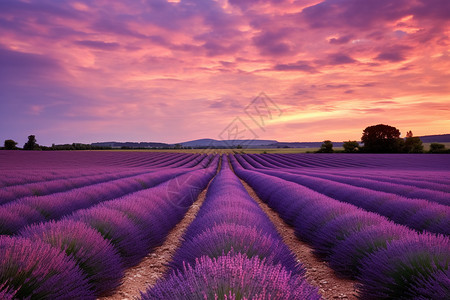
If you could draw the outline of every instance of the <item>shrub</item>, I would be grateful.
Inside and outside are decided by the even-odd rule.
[[[111,244],[100,235],[100,233],[83,223],[70,220],[63,220],[58,222],[49,222],[40,224],[26,228],[21,232],[21,236],[37,241],[42,241],[62,250],[70,257],[74,259],[87,276],[89,282],[95,289],[96,295],[100,295],[115,288],[120,284],[123,274],[120,257]]]
[[[142,233],[135,224],[132,223],[122,212],[104,207],[95,207],[93,208],[79,211],[69,218],[73,220],[78,220],[83,222],[95,229],[116,248],[123,260],[125,266],[131,266],[137,263],[148,251],[147,244],[143,242],[144,238]]]
[[[361,283],[359,287],[360,291],[360,295],[362,299],[403,299],[407,298],[420,299],[446,299],[450,293],[450,285],[448,285],[448,277],[445,276],[448,272],[450,261],[450,241],[447,237],[428,234],[423,234],[404,238],[391,242],[386,249],[379,250],[368,257],[363,261],[359,279]],[[436,291],[431,287],[439,287]]]
[[[385,222],[386,219],[378,215],[363,211],[357,211],[345,214],[338,217],[324,225],[317,233],[315,239],[313,239],[313,245],[315,249],[315,253],[326,257],[330,255],[333,249],[352,234],[358,232],[367,227]]]
[[[334,247],[329,259],[330,266],[341,275],[350,278],[354,278],[360,274],[360,270],[363,259],[375,252],[386,247],[390,241],[399,239],[413,233],[409,228],[391,223],[388,224],[376,225],[367,227],[357,232],[352,233],[350,236]]]
[[[212,259],[208,257],[202,257],[196,260],[195,266],[185,265],[182,272],[174,272],[165,280],[158,282],[152,289],[148,289],[145,294],[141,294],[143,300],[152,299],[235,299],[320,299],[317,289],[309,285],[302,276],[294,275],[287,271],[280,265],[267,265],[265,259],[261,260],[257,256],[250,259],[244,255],[238,254],[223,256]]]
[[[445,146],[444,144],[436,143],[432,143],[430,144],[430,148],[429,152],[432,153],[443,153],[447,152],[445,150]]]
[[[18,143],[13,140],[9,139],[4,141],[4,149],[7,150],[14,150],[18,148],[16,146],[17,144]]]
[[[318,151],[316,152],[321,153],[332,153],[333,151],[333,143],[329,140],[325,140]]]
[[[41,241],[33,241],[23,238],[0,237],[0,285],[6,284],[9,289],[16,292],[14,296],[21,299],[29,297],[33,299],[95,299],[90,286],[82,271],[78,267],[75,262],[59,249],[53,247],[48,244]]]
[[[191,239],[187,239],[176,253],[170,265],[174,268],[182,269],[183,263],[194,263],[197,258],[205,255],[211,258],[214,258],[231,253],[240,253],[250,258],[255,256],[268,259],[273,264],[282,264],[284,268],[297,274],[304,274],[304,269],[296,261],[293,255],[279,237],[268,234],[253,227],[231,224],[221,224],[205,230],[203,233]]]
[[[345,141],[347,142],[343,142],[343,144],[344,152],[349,153],[357,152],[359,149],[359,143],[356,141]]]

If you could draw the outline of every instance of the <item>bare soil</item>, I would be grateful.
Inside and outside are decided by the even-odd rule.
[[[255,200],[270,219],[274,223],[284,242],[295,255],[298,261],[302,263],[306,269],[306,280],[312,285],[318,287],[320,293],[324,299],[358,299],[355,285],[356,281],[338,277],[334,271],[328,265],[328,263],[322,260],[313,254],[313,249],[308,245],[297,238],[294,232],[294,228],[285,223],[278,214],[259,198],[253,189],[245,182],[241,180],[242,183],[251,197]]]
[[[153,252],[149,253],[139,264],[126,270],[122,285],[110,296],[98,298],[102,300],[128,300],[135,299],[140,297],[140,291],[144,292],[149,286],[153,286],[158,279],[162,278],[168,269],[166,264],[170,262],[176,250],[181,244],[181,238],[189,224],[193,221],[205,199],[207,188],[205,190],[201,192],[196,202],[192,204],[182,221],[175,226],[175,228],[170,231],[164,243],[160,246],[155,248]]]

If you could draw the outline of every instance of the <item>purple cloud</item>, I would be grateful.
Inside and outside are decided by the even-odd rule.
[[[287,37],[288,30],[281,29],[276,32],[264,32],[264,33],[254,37],[253,40],[254,45],[260,50],[261,54],[265,55],[276,56],[281,56],[291,54],[293,54],[295,51],[292,46],[285,41],[285,37]]]
[[[403,61],[407,59],[406,57],[407,53],[411,48],[410,46],[400,45],[395,45],[397,46],[392,46],[386,49],[382,49],[384,50],[378,54],[379,55],[375,57],[375,60],[393,62],[398,62]]]
[[[92,41],[90,40],[83,40],[81,41],[76,41],[75,44],[76,44],[90,48],[101,50],[109,51],[116,50],[120,48],[120,44],[115,42]]]
[[[329,40],[329,43],[332,44],[339,45],[348,43],[353,37],[353,35],[347,35],[337,38],[333,38]]]
[[[374,28],[387,21],[393,21],[411,14],[409,10],[411,2],[407,0],[398,0],[394,1],[390,0],[326,0],[315,5],[305,8],[301,14],[311,27],[319,28],[324,27],[332,28],[353,27],[361,30],[365,29]]]
[[[299,61],[295,63],[285,64],[279,64],[275,65],[274,70],[281,71],[301,71],[309,73],[318,73],[318,70],[307,62],[303,61]]]
[[[23,81],[23,79],[40,81],[50,72],[62,72],[63,70],[58,61],[47,56],[37,54],[15,51],[0,47],[0,77],[2,81]]]
[[[336,54],[332,54],[328,55],[327,60],[326,58],[326,63],[330,65],[339,65],[356,63],[358,61],[345,54],[339,53],[334,53]]]

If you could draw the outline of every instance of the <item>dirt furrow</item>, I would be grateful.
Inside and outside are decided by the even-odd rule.
[[[303,264],[306,269],[306,277],[309,283],[318,287],[320,293],[324,299],[357,299],[357,292],[355,286],[356,281],[340,278],[336,274],[328,265],[327,263],[313,254],[313,249],[308,245],[297,238],[294,232],[294,228],[286,224],[277,213],[259,198],[255,192],[245,181],[241,180],[242,183],[251,197],[255,200],[275,225],[284,242],[296,256],[298,260]]]
[[[139,264],[126,270],[123,283],[114,293],[112,296],[98,298],[102,300],[130,300],[140,296],[140,291],[144,292],[148,286],[151,286],[155,284],[157,280],[163,276],[167,270],[167,263],[171,261],[172,257],[177,249],[181,244],[181,238],[186,229],[194,219],[205,199],[207,188],[201,192],[196,202],[192,204],[182,221],[176,225],[174,229],[171,230],[164,243],[160,246],[155,248],[153,252],[149,253]]]

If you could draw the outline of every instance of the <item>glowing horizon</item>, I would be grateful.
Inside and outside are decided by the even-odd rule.
[[[207,0],[101,1],[3,0],[0,6],[0,140],[13,139],[23,145],[28,135],[35,134],[39,144],[46,145],[79,142],[87,143],[105,141],[148,141],[174,143],[204,138],[219,139],[219,135],[237,116],[257,133],[257,138],[287,141],[359,140],[365,127],[381,123],[397,127],[404,135],[411,129],[415,136],[450,133],[450,2],[446,0],[306,0],[302,1],[286,0]],[[266,93],[284,112],[260,129],[245,115],[244,108],[262,92]]]

